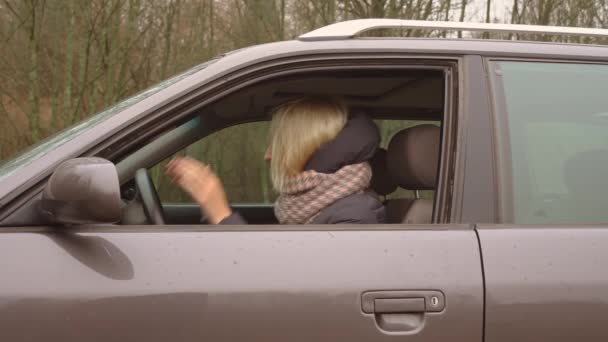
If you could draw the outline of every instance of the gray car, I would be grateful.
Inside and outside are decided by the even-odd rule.
[[[608,37],[608,30],[511,25],[375,20],[342,22],[308,33],[295,40],[250,47],[221,56],[160,84],[56,135],[0,166],[0,341],[474,341],[608,341],[608,334],[608,169],[608,50],[607,46],[465,39],[355,38],[363,31],[378,28],[469,30]],[[272,108],[290,98],[320,94],[341,96],[352,110],[362,110],[380,122],[405,122],[402,129],[413,132],[430,123],[440,133],[403,144],[402,160],[379,156],[371,186],[385,202],[389,223],[380,225],[277,225],[270,203],[231,203],[250,224],[246,226],[206,225],[198,207],[189,203],[168,203],[158,196],[149,171],[164,159],[218,132],[269,120]],[[408,167],[408,175],[392,166]],[[391,149],[390,133],[383,142]],[[230,141],[220,148],[231,149]]]

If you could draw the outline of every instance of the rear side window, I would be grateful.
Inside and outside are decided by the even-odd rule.
[[[503,221],[523,224],[546,223],[608,223],[608,65],[528,62],[492,62],[491,67],[492,83],[496,108],[497,136],[500,155],[500,172]]]

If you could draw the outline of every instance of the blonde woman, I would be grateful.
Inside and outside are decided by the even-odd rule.
[[[272,117],[269,144],[264,157],[270,164],[272,185],[279,194],[274,210],[280,224],[380,223],[386,221],[384,208],[375,195],[367,191],[370,183],[372,172],[368,161],[377,150],[380,139],[378,130],[372,120],[362,113],[349,115],[346,107],[338,100],[318,98],[305,98],[286,103],[278,108]],[[190,158],[177,158],[168,164],[167,174],[200,205],[204,215],[211,224],[246,224],[239,214],[231,211],[221,182],[208,166]]]

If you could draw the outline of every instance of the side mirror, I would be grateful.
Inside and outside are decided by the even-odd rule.
[[[55,222],[73,224],[98,223],[113,223],[121,220],[121,202],[119,181],[115,165],[109,161],[101,158],[89,157],[91,158],[77,158],[68,160],[59,165],[48,181],[42,194],[41,207],[43,213]]]

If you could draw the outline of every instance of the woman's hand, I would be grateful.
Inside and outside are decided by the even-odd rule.
[[[207,165],[190,158],[184,158],[178,157],[169,162],[166,168],[167,175],[194,199],[200,206],[208,221],[213,224],[217,224],[227,217],[231,215],[231,210],[228,203],[223,186],[220,180],[210,169]]]

